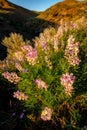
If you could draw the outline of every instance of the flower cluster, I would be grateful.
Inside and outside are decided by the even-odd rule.
[[[35,83],[38,87],[38,88],[47,90],[48,86],[44,81],[40,79],[37,79],[34,81]]]
[[[18,52],[14,52],[13,56],[14,54],[14,60],[21,61],[25,60],[24,59],[24,56],[22,51],[16,51]]]
[[[17,76],[18,75],[14,72],[9,73],[8,71],[3,73],[2,72],[2,76],[4,76],[4,78],[5,78],[12,83],[17,84],[20,80],[21,78]]]
[[[40,47],[41,45],[42,50],[45,51],[47,46],[47,44],[46,37],[42,34],[40,34],[39,43],[36,44],[38,45],[39,44]],[[37,47],[38,47],[39,46],[37,46]]]
[[[48,50],[49,46],[49,45],[53,45],[54,47],[54,36],[56,33],[55,29],[51,27],[52,28],[49,28],[45,29],[43,33],[41,33],[39,38],[36,37],[35,41],[34,39],[35,44],[35,48],[39,49],[37,48],[39,48],[44,51],[44,52]]]
[[[19,90],[13,93],[13,97],[18,99],[21,100],[27,100],[28,98],[29,97],[22,92],[20,92]]]
[[[24,70],[23,69],[20,63],[16,62],[15,65],[16,68],[20,71]]]
[[[74,65],[79,65],[80,61],[79,56],[78,58],[79,48],[79,42],[74,43],[74,39],[72,35],[70,35],[68,41],[68,43],[65,50],[65,57],[71,65],[76,66]]]
[[[57,33],[54,37],[54,51],[57,52],[58,50],[58,38]]]
[[[45,107],[41,114],[41,119],[45,121],[47,121],[51,120],[51,118],[53,111],[51,108],[47,107]]]
[[[19,63],[21,62],[16,62],[15,64],[15,68],[21,72],[28,73],[28,69],[21,67],[23,66]]]
[[[21,48],[24,53],[25,57],[29,63],[30,65],[34,65],[36,62],[37,57],[37,53],[36,49],[33,48],[29,45],[24,45],[26,46],[22,46]]]
[[[31,51],[32,50],[32,46],[28,45],[25,45],[21,47],[22,50],[25,54]]]
[[[66,95],[71,95],[73,88],[73,86],[72,86],[75,80],[75,76],[73,76],[73,73],[68,74],[70,73],[65,73],[67,74],[63,74],[60,79],[61,81],[62,86],[63,84],[64,90]]]

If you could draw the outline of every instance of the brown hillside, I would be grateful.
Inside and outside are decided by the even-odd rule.
[[[87,17],[87,0],[82,1],[70,0],[67,0],[60,2],[52,6],[45,11],[41,13],[38,17],[39,18],[44,19],[51,22],[59,23],[60,20],[63,19],[66,21],[75,20],[77,20],[83,16]]]
[[[0,0],[0,40],[4,38],[5,35],[9,35],[10,32],[17,32],[22,34],[22,33],[27,36],[29,28],[26,27],[25,24],[27,20],[28,18],[28,20],[37,16],[38,14],[39,13],[29,10],[26,9],[11,3],[12,2],[10,2],[6,0]]]
[[[14,6],[6,0],[0,0],[0,8],[5,9],[14,9]]]

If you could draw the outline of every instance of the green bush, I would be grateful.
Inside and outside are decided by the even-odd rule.
[[[11,34],[9,38],[5,38],[2,43],[6,46],[7,46],[8,54],[7,58],[3,61],[1,61],[1,75],[8,80],[8,81],[16,85],[14,94],[13,92],[13,97],[16,98],[21,101],[26,108],[28,112],[27,117],[31,120],[35,121],[36,122],[43,120],[44,121],[49,121],[51,120],[54,124],[58,123],[60,124],[62,129],[73,130],[73,129],[77,130],[81,128],[87,120],[87,118],[84,113],[87,113],[87,57],[87,27],[82,25],[82,21],[80,21],[76,23],[71,23],[67,24],[62,21],[61,20],[61,25],[57,28],[59,29],[49,28],[45,29],[43,33],[40,34],[40,36],[35,38],[34,41],[34,47],[30,46],[28,42],[24,42],[22,38],[19,34]],[[82,125],[81,123],[82,120]]]

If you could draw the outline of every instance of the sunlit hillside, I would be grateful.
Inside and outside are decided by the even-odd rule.
[[[10,3],[6,0],[0,0],[0,11],[1,13],[1,9],[14,9],[14,8],[13,4]]]
[[[72,0],[65,0],[63,1],[58,3],[49,8],[38,16],[38,18],[40,18],[44,19],[48,21],[57,23],[62,19],[64,19],[66,21],[75,20],[73,21],[77,20],[83,16],[85,16],[87,19],[87,0],[80,1]]]

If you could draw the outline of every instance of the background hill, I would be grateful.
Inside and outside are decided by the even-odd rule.
[[[68,21],[72,20],[73,21],[77,20],[83,16],[85,16],[87,19],[87,0],[82,1],[70,0],[65,0],[65,1],[58,3],[49,8],[45,11],[41,13],[38,17],[39,18],[41,18],[51,22],[55,22],[57,25],[61,19],[64,19],[64,21]]]

